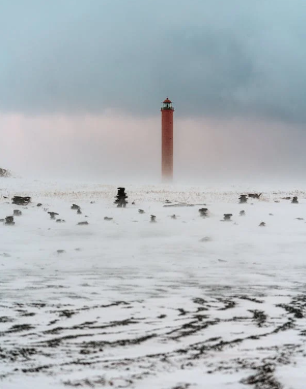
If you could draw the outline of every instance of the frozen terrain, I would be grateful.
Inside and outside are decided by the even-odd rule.
[[[244,191],[232,189],[227,191],[210,188],[125,186],[130,202],[125,210],[113,205],[116,186],[68,184],[0,178],[0,219],[13,214],[13,210],[20,209],[23,215],[15,217],[15,226],[0,225],[0,389],[49,388],[77,388],[236,389],[306,389],[306,191],[265,191],[260,200],[250,198],[247,204],[238,204],[238,196]],[[32,196],[32,202],[26,207],[13,205],[11,199],[15,194]],[[65,222],[59,223],[49,217],[48,211],[56,211]],[[205,203],[210,217],[201,218],[198,211]],[[281,198],[294,195],[299,197],[299,205]],[[222,222],[224,213],[233,213],[232,221]],[[70,208],[74,202],[82,208],[82,215]],[[156,215],[156,223],[150,223],[151,214]],[[186,203],[194,206],[172,206],[180,203]],[[76,225],[82,221],[88,221],[89,225]],[[245,216],[239,216],[240,210],[245,210]],[[265,221],[266,227],[258,226]]]

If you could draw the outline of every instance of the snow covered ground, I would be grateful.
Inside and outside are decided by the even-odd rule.
[[[117,208],[113,203],[117,186],[34,181],[12,178],[0,180],[0,219],[13,214],[14,208],[22,211],[14,226],[0,225],[0,387],[4,389],[44,388],[149,388],[166,389],[209,388],[305,389],[306,363],[306,192],[265,191],[260,200],[250,199],[247,204],[237,204],[242,189],[223,190],[203,187],[125,186],[130,201],[126,209]],[[26,207],[12,205],[11,198],[15,195],[30,195],[33,201]],[[49,217],[48,211],[56,211],[65,222],[59,223]],[[210,217],[201,218],[198,211],[205,203]],[[281,197],[299,195],[299,205]],[[224,213],[233,213],[231,222],[221,222]],[[81,206],[82,215],[70,208],[73,202]],[[178,203],[187,203],[195,206],[172,206]],[[151,214],[156,215],[156,223],[150,223]],[[82,221],[88,221],[89,225],[76,225]],[[239,216],[240,210],[245,210],[246,216]],[[266,227],[258,226],[265,221]]]

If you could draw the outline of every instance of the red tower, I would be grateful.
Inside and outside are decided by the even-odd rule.
[[[172,106],[172,102],[167,98],[163,103],[161,110],[162,128],[162,175],[163,181],[171,182],[173,178],[173,115],[174,109]]]

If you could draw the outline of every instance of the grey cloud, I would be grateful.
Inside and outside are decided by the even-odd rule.
[[[305,122],[304,93],[306,86],[306,52],[304,41],[306,30],[304,21],[306,5],[304,0],[258,0],[254,1],[238,0],[194,0],[187,2],[172,0],[163,1],[159,0],[54,0],[50,1],[38,0],[0,0],[0,111],[5,112],[19,112],[33,114],[49,113],[102,112],[108,108],[115,108],[138,115],[150,116],[157,112],[161,100],[167,95],[173,99],[181,116],[202,115],[215,117],[250,116],[290,122]]]

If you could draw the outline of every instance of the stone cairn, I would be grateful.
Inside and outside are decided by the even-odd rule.
[[[199,209],[200,216],[202,217],[206,217],[208,216],[207,212],[208,214],[208,209],[206,208],[203,208]]]
[[[242,204],[243,203],[247,203],[248,197],[247,199],[247,195],[240,195],[239,199],[239,203]]]
[[[15,224],[14,219],[14,217],[13,216],[9,216],[5,218],[5,224],[8,225],[13,225]]]
[[[291,202],[291,203],[296,204],[298,204],[298,198],[296,195],[295,198],[294,196]]]
[[[54,220],[55,220],[55,216],[58,216],[59,214],[55,212],[48,212],[48,214],[49,214],[51,219]]]
[[[0,169],[0,177],[10,177],[11,175],[11,174],[8,170],[1,168]]]
[[[31,197],[14,196],[12,200],[12,203],[16,205],[26,206],[27,205],[31,202]]]
[[[128,198],[128,197],[125,192],[125,188],[120,187],[119,189],[118,187],[118,192],[115,198],[116,198],[114,204],[117,204],[117,207],[123,207],[125,208],[127,203],[128,203],[126,199]]]

